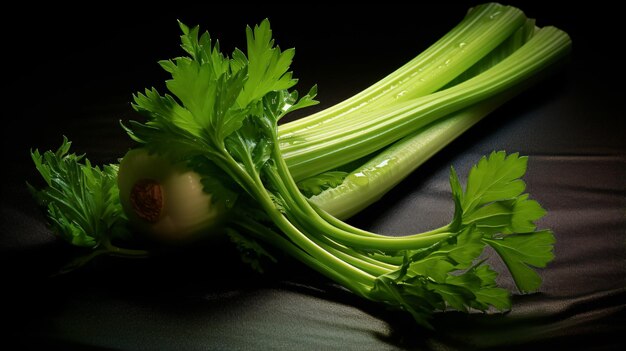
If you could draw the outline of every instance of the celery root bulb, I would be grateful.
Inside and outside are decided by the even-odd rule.
[[[146,149],[131,149],[120,162],[118,177],[118,185],[120,193],[120,200],[125,213],[133,226],[150,237],[163,242],[187,242],[198,238],[207,233],[218,231],[227,210],[223,204],[212,202],[210,194],[204,192],[200,177],[197,173],[191,170],[180,163],[174,163],[165,158],[158,155],[150,154]]]

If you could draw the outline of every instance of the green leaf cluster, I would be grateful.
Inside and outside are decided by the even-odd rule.
[[[64,137],[62,144],[55,152],[47,151],[42,154],[37,150],[31,152],[32,160],[47,185],[39,191],[29,184],[29,188],[35,197],[47,210],[47,216],[56,233],[62,238],[76,246],[85,247],[95,247],[99,245],[105,240],[110,240],[109,235],[122,233],[125,223],[125,217],[119,201],[119,192],[117,188],[117,165],[94,166],[82,155],[78,155],[68,152],[72,144]]]

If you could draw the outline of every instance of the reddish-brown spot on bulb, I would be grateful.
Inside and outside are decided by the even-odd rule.
[[[163,197],[161,185],[156,180],[148,179],[141,179],[135,183],[131,191],[130,197],[130,201],[135,212],[139,217],[151,223],[155,223],[160,219],[163,206]]]

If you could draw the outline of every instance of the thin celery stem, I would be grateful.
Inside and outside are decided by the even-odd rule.
[[[368,261],[362,259],[350,253],[347,253],[343,251],[326,244],[322,244],[320,245],[332,254],[357,267],[373,275],[378,276],[386,274],[393,270],[382,266],[383,264],[387,267],[387,264]]]
[[[286,187],[291,199],[295,202],[295,206],[305,211],[302,220],[319,229],[327,235],[340,242],[359,247],[368,249],[391,250],[417,249],[429,246],[439,241],[449,238],[453,234],[448,232],[428,233],[426,235],[418,234],[397,237],[380,235],[372,233],[368,236],[353,233],[343,230],[332,225],[323,219],[311,206],[297,188],[282,157],[280,157],[280,151],[277,145],[274,145],[274,152],[278,174],[274,175],[272,171],[267,174],[274,177],[273,183],[282,183]]]
[[[139,258],[148,257],[150,254],[150,252],[145,250],[141,250],[122,248],[118,247],[114,245],[107,239],[102,241],[102,246],[106,253],[110,255],[125,257],[135,257]]]
[[[370,284],[375,277],[341,260],[328,252],[319,246],[284,217],[275,206],[272,200],[267,193],[264,186],[257,172],[255,171],[254,164],[251,159],[243,160],[248,170],[249,174],[245,174],[236,161],[230,155],[226,154],[223,158],[228,161],[225,166],[229,168],[231,173],[237,173],[241,174],[240,179],[241,183],[250,195],[257,200],[275,225],[293,241],[297,245],[318,260],[321,260],[336,268],[339,274],[349,276],[365,284]]]
[[[323,248],[347,262],[374,275],[382,275],[394,270],[399,269],[397,265],[388,264],[387,262],[381,261],[360,253],[356,251],[352,248],[331,240],[324,232],[320,232],[317,227],[306,221],[300,220],[306,216],[298,207],[292,208],[287,216],[292,223],[297,223],[305,228],[311,234],[311,239]]]
[[[373,282],[366,283],[356,280],[350,275],[345,275],[330,267],[312,256],[298,246],[289,241],[279,234],[268,228],[248,218],[244,218],[232,224],[241,228],[253,237],[269,244],[284,252],[318,272],[346,287],[360,295],[366,297]]]
[[[368,237],[377,237],[378,235],[374,233],[360,229],[349,224],[333,216],[322,209],[316,204],[313,201],[311,204],[315,210],[322,219],[327,221],[333,225],[343,230],[356,234]],[[446,233],[450,232],[449,224],[429,231],[427,231],[419,234],[420,237]]]

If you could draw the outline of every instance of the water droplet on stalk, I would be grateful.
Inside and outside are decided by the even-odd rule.
[[[401,97],[407,93],[407,91],[405,90],[403,90],[396,95],[396,99],[400,98]]]
[[[365,186],[369,184],[369,178],[362,172],[357,172],[359,173],[355,173],[349,176],[353,182],[359,186]]]

